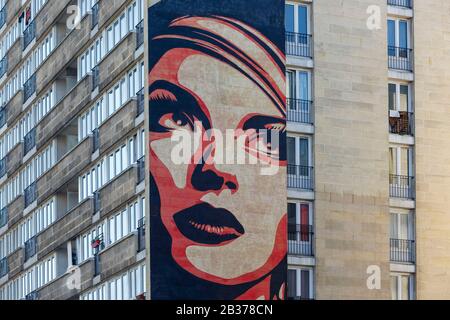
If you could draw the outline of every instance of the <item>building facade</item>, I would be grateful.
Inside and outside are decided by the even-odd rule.
[[[318,299],[450,299],[450,265],[447,193],[450,188],[449,149],[450,118],[447,113],[449,73],[448,13],[450,2],[436,0],[284,0],[285,43],[286,119],[286,185],[277,195],[286,198],[287,242],[286,298],[300,300]],[[148,82],[148,63],[152,48],[144,44],[152,24],[146,13],[159,3],[172,1],[147,0],[0,0],[0,299],[74,299],[93,300],[116,299],[152,299],[151,217],[148,133],[151,117],[145,102],[151,98],[144,89]]]

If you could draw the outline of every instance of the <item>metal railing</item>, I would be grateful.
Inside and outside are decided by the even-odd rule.
[[[99,66],[97,64],[92,70],[92,91],[93,91],[99,86],[100,80]]]
[[[407,71],[411,71],[413,70],[412,65],[412,53],[413,53],[412,49],[399,47],[389,46],[388,47],[388,67],[392,69],[402,70]]]
[[[305,256],[314,256],[313,245],[313,226],[309,225],[288,225],[288,252],[289,254]]]
[[[300,123],[311,124],[313,123],[312,119],[312,115],[311,111],[312,101],[299,99],[295,99],[287,98],[287,120],[290,121]]]
[[[25,244],[25,261],[27,261],[31,258],[36,255],[37,251],[37,237],[35,236],[26,241]]]
[[[314,299],[310,297],[294,296],[288,296],[288,299],[287,300],[304,301],[313,301]]]
[[[398,111],[398,117],[390,115],[389,116],[389,127],[390,133],[402,135],[410,135],[412,136],[414,132],[414,115],[412,112],[402,111]]]
[[[8,258],[6,257],[0,260],[0,278],[1,278],[7,275],[9,272]]]
[[[313,167],[306,166],[292,165],[288,165],[287,170],[287,182],[288,188],[298,189],[313,190],[314,188]]]
[[[412,1],[410,0],[387,0],[388,5],[398,6],[399,7],[412,8]]]
[[[35,21],[33,20],[24,31],[23,34],[23,50],[25,50],[31,42],[35,39],[36,35],[36,30]]]
[[[92,133],[93,137],[93,148],[92,152],[95,153],[98,149],[99,151],[100,145],[100,138],[99,129],[97,128],[95,129],[94,129]]]
[[[136,49],[140,48],[143,45],[144,41],[144,20],[141,20],[136,26]]]
[[[91,30],[92,30],[98,25],[99,19],[99,4],[98,2],[92,7],[91,12],[92,10],[91,23]]]
[[[0,160],[0,178],[4,177],[6,174],[7,169],[6,166],[7,162],[6,159],[7,161],[6,155],[4,158]]]
[[[7,7],[8,6],[4,5],[0,12],[0,28],[1,28],[6,24],[7,18]]]
[[[390,239],[390,260],[394,262],[415,263],[415,240],[394,239]]]
[[[286,54],[288,55],[306,57],[312,57],[312,52],[311,48],[312,36],[309,34],[286,32]]]
[[[141,89],[137,94],[137,116],[138,116],[144,113],[145,98],[144,97],[144,89]]]
[[[390,177],[390,196],[395,198],[399,198],[414,199],[414,192],[413,194],[414,186],[414,177],[409,176],[395,175],[391,174]]]
[[[4,227],[8,222],[9,217],[8,213],[8,209],[9,208],[5,207],[0,210],[0,228]]]
[[[138,221],[138,227],[137,231],[138,235],[138,252],[144,251],[146,247],[145,240],[145,218],[143,218]]]
[[[25,155],[33,149],[36,145],[36,128],[34,128],[31,130],[25,135],[23,145],[24,150],[23,154]]]
[[[4,76],[7,72],[8,66],[8,59],[7,54],[0,62],[0,78]]]
[[[36,74],[34,74],[24,83],[23,88],[23,102],[25,103],[36,91]]]
[[[4,126],[5,124],[6,126],[7,120],[7,108],[6,106],[2,106],[4,107],[0,108],[0,128]]]
[[[137,161],[137,184],[139,184],[145,181],[145,156],[141,158]]]
[[[37,198],[37,183],[35,182],[33,183],[25,189],[24,193],[24,197],[25,207],[26,208],[32,204]]]

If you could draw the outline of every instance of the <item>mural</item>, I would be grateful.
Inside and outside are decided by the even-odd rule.
[[[150,180],[150,270],[152,299],[285,299],[287,263],[286,173],[286,115],[284,33],[284,0],[165,0],[149,8],[149,32]]]

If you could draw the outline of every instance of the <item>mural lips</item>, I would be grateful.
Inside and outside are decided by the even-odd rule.
[[[201,203],[181,211],[174,215],[174,221],[177,227],[186,238],[196,243],[208,245],[219,245],[228,243],[242,236],[245,232],[244,228],[231,212],[222,208],[216,208],[206,203]]]

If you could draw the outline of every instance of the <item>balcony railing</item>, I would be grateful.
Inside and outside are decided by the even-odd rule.
[[[145,242],[145,218],[143,218],[139,220],[138,225],[138,230],[137,228],[138,236],[138,252],[140,252],[144,251],[146,247]]]
[[[33,237],[27,241],[25,243],[25,261],[27,261],[31,258],[36,255],[37,251],[37,236]]]
[[[137,162],[138,167],[136,168],[138,169],[137,176],[138,174],[137,181],[138,185],[144,181],[145,181],[145,157],[141,157]]]
[[[34,74],[24,83],[23,88],[23,102],[25,103],[36,91],[36,74]]]
[[[140,48],[143,45],[144,41],[144,20],[141,20],[136,26],[136,49]]]
[[[33,20],[24,31],[23,36],[23,50],[25,50],[28,46],[35,38],[36,36],[36,32],[35,21]]]
[[[8,222],[8,211],[7,207],[5,207],[0,210],[0,228],[4,227]]]
[[[8,59],[6,55],[0,62],[0,78],[4,76],[7,72],[8,64]]]
[[[389,0],[387,1],[388,5],[389,5],[401,7],[408,8],[412,8],[412,1],[410,0]]]
[[[390,239],[390,260],[394,262],[413,263],[415,262],[415,241],[413,240],[394,239]]]
[[[388,67],[392,69],[402,70],[405,71],[411,71],[413,70],[412,65],[412,49],[399,47],[389,46],[388,47]]]
[[[9,272],[8,260],[6,256],[5,258],[1,259],[0,262],[0,278],[1,278],[7,275]]]
[[[91,26],[91,30],[92,30],[98,25],[99,19],[99,4],[98,2],[92,7]]]
[[[288,55],[306,57],[312,57],[312,52],[311,48],[312,36],[309,34],[286,32],[286,54]]]
[[[399,198],[414,199],[414,192],[413,194],[414,186],[414,177],[409,176],[393,175],[391,173],[390,178],[390,196],[395,198]]]
[[[287,171],[288,179],[287,184],[288,188],[299,189],[312,190],[314,189],[313,168],[308,166],[288,165]]]
[[[144,89],[141,89],[137,94],[137,116],[138,116],[144,113],[145,100],[144,95]]]
[[[6,24],[7,16],[7,7],[5,4],[4,7],[1,9],[0,14],[0,28],[1,28]]]
[[[33,149],[36,145],[36,128],[34,128],[24,136],[24,144],[23,146],[24,150],[23,154],[25,155]]]
[[[287,300],[304,301],[313,301],[314,299],[310,297],[294,296],[288,296],[288,299]]]
[[[299,123],[311,124],[313,123],[312,119],[312,115],[311,111],[312,101],[299,99],[295,99],[287,98],[287,117],[288,121]]]
[[[309,225],[288,225],[288,252],[289,254],[305,256],[314,256],[313,247],[313,226]]]
[[[92,70],[92,91],[93,91],[99,86],[100,80],[99,66],[97,64]]]
[[[7,108],[6,106],[2,106],[4,107],[0,108],[0,128],[2,128],[5,124],[6,126],[7,120]]]
[[[24,194],[25,208],[26,208],[32,204],[37,198],[37,183],[35,182],[33,183],[25,189]]]
[[[413,124],[414,114],[411,112],[402,111],[398,111],[398,116],[394,116],[392,115],[392,111],[390,111],[389,120],[389,127],[390,133],[394,134],[403,135],[410,135],[412,136],[414,132],[414,128]]]
[[[4,177],[6,174],[7,169],[6,166],[7,160],[5,156],[4,158],[0,160],[0,178]]]

